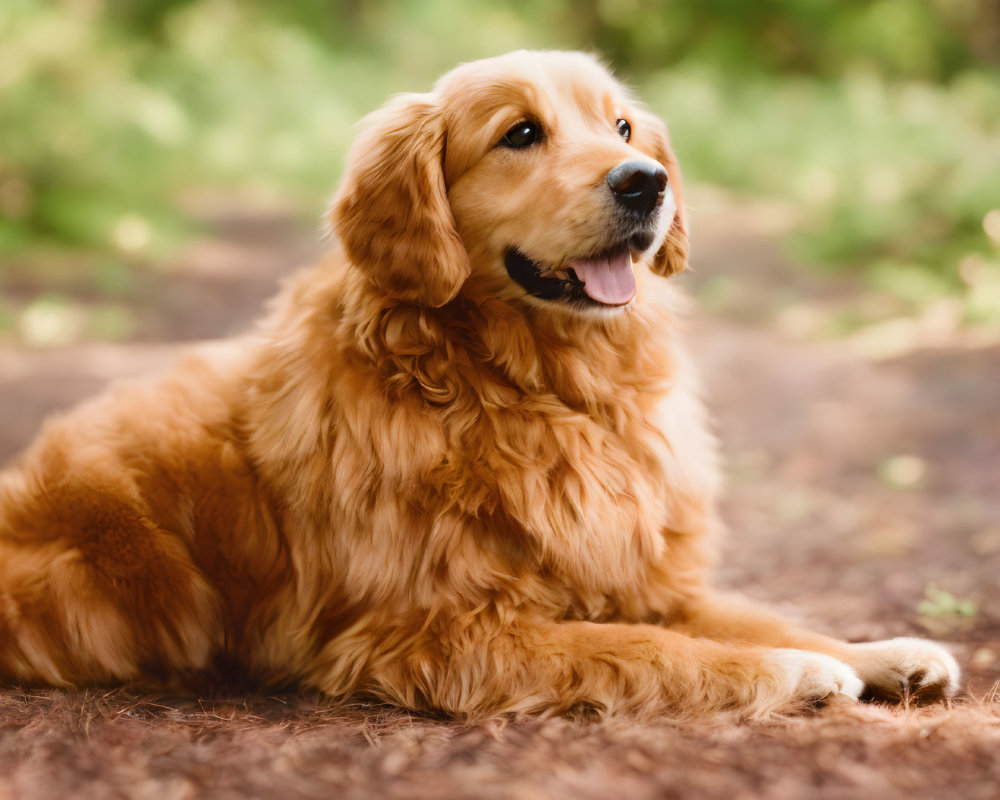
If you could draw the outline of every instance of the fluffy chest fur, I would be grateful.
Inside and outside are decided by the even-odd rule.
[[[311,555],[300,563],[311,585],[331,586],[340,603],[431,608],[446,601],[473,608],[484,603],[537,606],[546,616],[600,618],[622,613],[639,618],[668,614],[663,596],[699,579],[703,559],[698,541],[710,523],[713,467],[711,439],[705,434],[689,368],[673,342],[670,318],[633,314],[599,330],[532,330],[530,320],[499,305],[484,308],[465,302],[440,310],[388,303],[349,280],[316,273],[293,287],[275,315],[272,330],[288,331],[288,310],[308,307],[295,340],[272,339],[262,351],[268,379],[252,384],[250,418],[252,458],[279,496],[291,498],[286,525],[291,548]],[[305,414],[307,424],[286,425],[289,416]],[[667,570],[676,578],[665,591],[661,573]],[[292,438],[289,429],[308,433]]]

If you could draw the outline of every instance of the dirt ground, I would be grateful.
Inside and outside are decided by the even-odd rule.
[[[688,342],[700,362],[725,453],[728,488],[722,509],[729,528],[716,580],[826,631],[853,640],[924,634],[951,643],[963,668],[965,692],[950,705],[921,708],[837,704],[804,718],[740,725],[720,721],[696,725],[550,720],[471,727],[363,703],[337,707],[313,695],[196,698],[138,695],[126,690],[68,693],[11,688],[0,691],[0,798],[320,798],[724,798],[997,798],[1000,783],[1000,346],[955,335],[896,339],[890,356],[874,357],[862,337],[820,342],[799,336],[803,316],[860,300],[856,285],[794,271],[773,242],[769,214],[707,193],[696,202],[695,273],[682,278],[696,295],[712,296],[712,281],[727,275],[727,302],[692,308]],[[226,213],[209,217],[210,234],[137,282],[128,298],[138,321],[130,342],[85,341],[50,349],[27,349],[0,338],[0,464],[30,440],[44,416],[87,396],[115,377],[156,371],[168,365],[185,341],[233,333],[249,325],[283,273],[308,256],[313,234],[278,213]],[[29,272],[14,270],[3,289],[9,303],[26,305],[40,290]],[[89,303],[88,292],[69,279],[63,289]]]

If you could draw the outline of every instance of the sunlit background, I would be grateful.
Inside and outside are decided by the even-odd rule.
[[[1000,316],[1000,5],[986,0],[772,0],[747,4],[736,0],[521,0],[504,4],[473,0],[299,0],[271,4],[230,0],[6,0],[0,6],[0,289],[0,336],[37,344],[82,337],[127,338],[141,331],[129,308],[129,295],[142,271],[162,269],[182,246],[207,232],[205,207],[273,208],[313,225],[337,180],[355,122],[395,91],[423,90],[455,63],[522,47],[581,48],[599,52],[671,127],[689,182],[726,191],[727,199],[757,204],[788,258],[803,269],[855,277],[863,298],[824,314],[789,316],[812,336],[840,335],[891,319],[931,315],[948,329],[996,331]],[[724,310],[739,302],[739,285],[720,273],[697,284],[706,304]],[[696,231],[699,208],[717,195],[692,193]]]

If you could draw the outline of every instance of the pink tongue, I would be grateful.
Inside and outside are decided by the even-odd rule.
[[[594,259],[570,261],[565,266],[574,269],[578,277],[584,284],[584,291],[593,300],[608,305],[625,305],[635,296],[636,286],[630,255],[626,248]]]

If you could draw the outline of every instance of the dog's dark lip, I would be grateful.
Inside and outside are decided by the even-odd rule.
[[[566,277],[547,274],[552,269],[541,265],[531,259],[515,246],[511,246],[505,254],[505,266],[509,276],[532,296],[543,300],[562,301],[582,306],[593,307],[611,307],[588,296],[583,288],[583,283],[572,268],[565,269]],[[640,253],[647,249],[652,242],[652,233],[641,232],[585,258],[595,258],[606,254],[619,253],[626,250],[633,255]]]
[[[571,286],[575,275],[567,279],[562,279],[553,275],[545,275],[543,268],[530,259],[518,249],[511,247],[505,255],[505,265],[509,276],[532,296],[546,300],[555,300],[566,299],[581,291]]]

